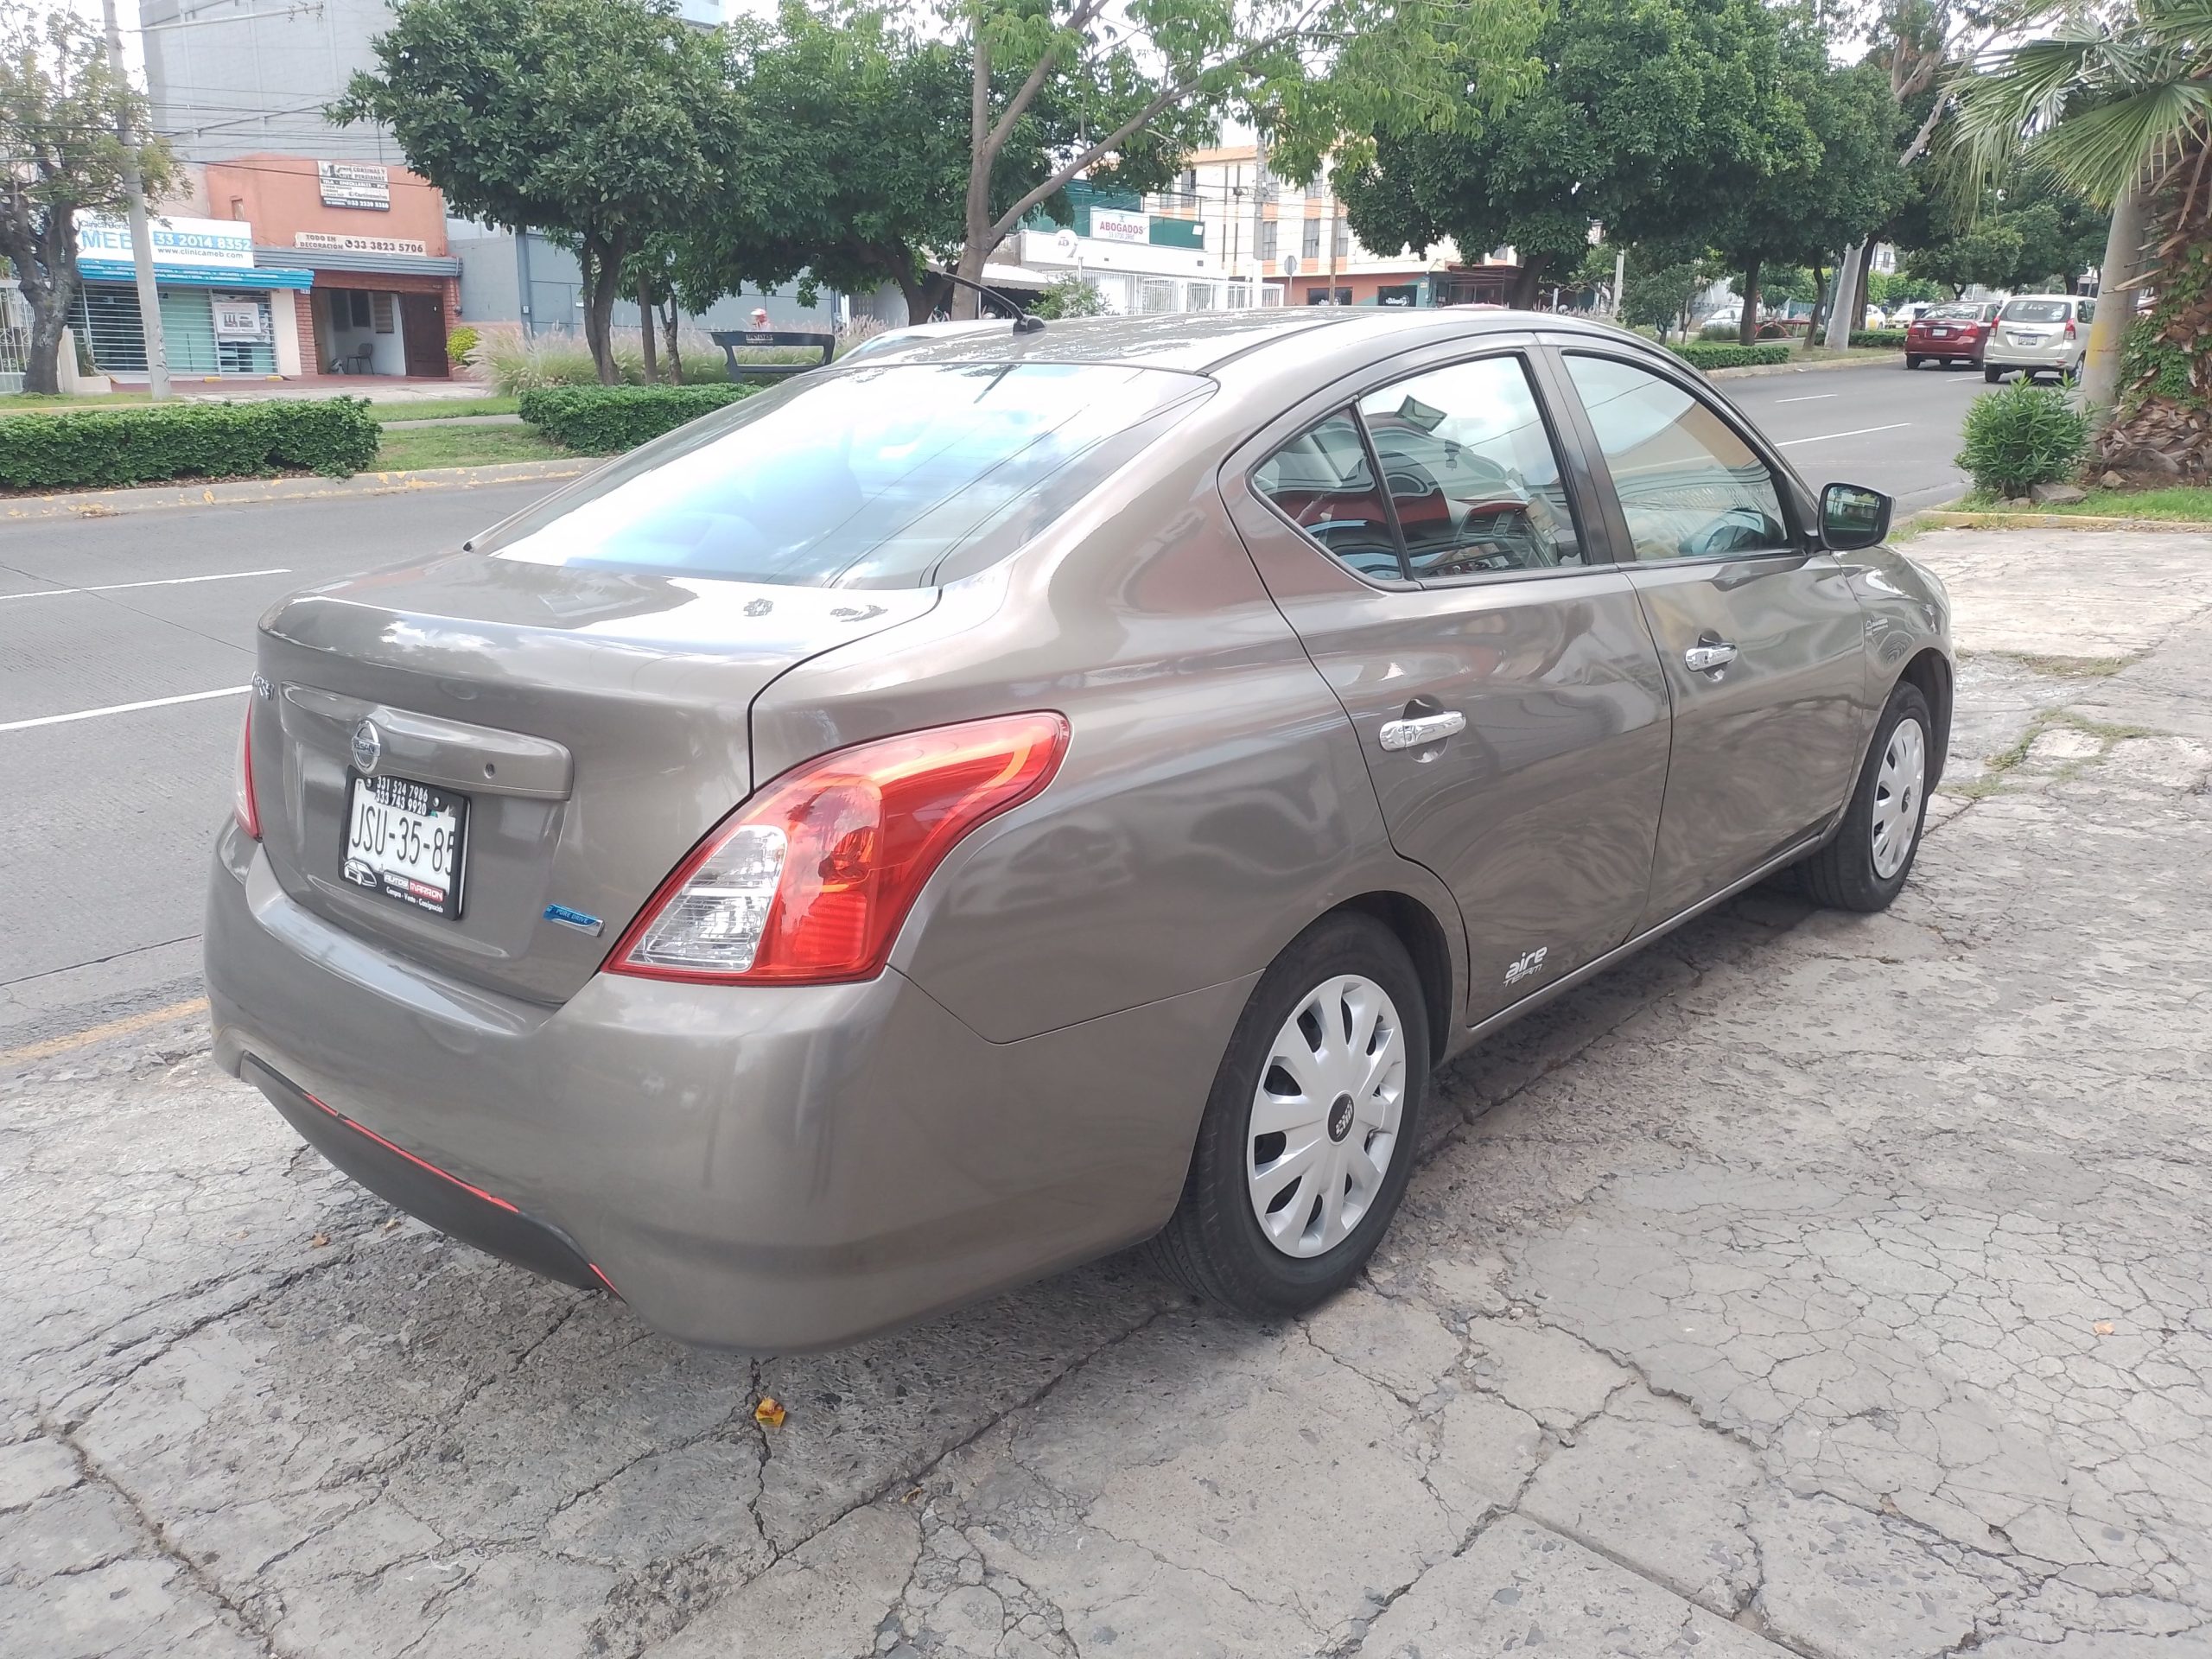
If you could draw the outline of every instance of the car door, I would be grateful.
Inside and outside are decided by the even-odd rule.
[[[1444,880],[1458,899],[1467,931],[1471,982],[1466,1016],[1477,1022],[1622,943],[1643,910],[1664,783],[1668,708],[1665,684],[1634,592],[1586,510],[1591,482],[1555,442],[1526,350],[1465,353],[1457,361],[1416,360],[1313,399],[1265,429],[1224,468],[1223,492],[1263,580],[1354,723],[1395,848]]]
[[[1816,547],[1802,490],[1689,375],[1597,351],[1563,348],[1564,378],[1573,389],[1623,568],[1643,607],[1674,703],[1672,749],[1643,926],[1655,925],[1751,873],[1823,828],[1845,802],[1870,722],[1864,616],[1839,562]]]

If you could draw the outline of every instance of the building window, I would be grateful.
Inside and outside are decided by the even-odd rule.
[[[1350,227],[1347,220],[1340,216],[1334,220],[1332,242],[1333,256],[1339,260],[1349,258],[1351,241]]]
[[[1192,311],[1206,310],[1216,308],[1216,286],[1211,283],[1193,282],[1187,284],[1185,308]]]
[[[1187,196],[1195,196],[1198,191],[1198,175],[1194,168],[1186,168],[1179,176],[1176,187],[1179,193]]]
[[[1317,218],[1306,218],[1302,222],[1301,253],[1304,259],[1313,260],[1319,258],[1321,221]]]
[[[386,292],[378,292],[371,296],[374,332],[380,334],[390,334],[395,332],[395,296]]]
[[[1259,224],[1257,230],[1257,257],[1262,261],[1271,261],[1278,257],[1278,234],[1279,222],[1273,219],[1263,219]]]
[[[1138,311],[1144,315],[1171,313],[1177,309],[1177,284],[1173,279],[1159,278],[1144,278],[1140,281],[1138,295]]]
[[[344,320],[347,325],[354,328],[368,328],[371,325],[371,312],[368,292],[362,290],[340,290],[333,298],[343,298],[346,315]]]

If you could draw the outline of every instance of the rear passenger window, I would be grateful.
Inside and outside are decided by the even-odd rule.
[[[1341,411],[1322,421],[1270,455],[1252,475],[1255,487],[1351,569],[1366,577],[1396,580],[1404,575],[1382,496],[1357,428],[1349,415]]]
[[[1569,354],[1567,366],[1611,475],[1630,534],[1634,557],[1640,561],[1715,556],[1785,549],[1790,543],[1773,475],[1741,436],[1711,408],[1670,381],[1619,360]]]
[[[1362,398],[1359,407],[1395,506],[1414,578],[1420,580],[1582,565],[1586,563],[1560,479],[1559,465],[1521,358],[1509,355],[1452,365],[1389,385]]]

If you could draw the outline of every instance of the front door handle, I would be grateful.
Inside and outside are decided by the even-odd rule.
[[[1708,635],[1684,652],[1684,665],[1692,671],[1708,672],[1724,668],[1738,657],[1738,645]]]
[[[1446,711],[1416,717],[1395,720],[1383,723],[1379,733],[1380,746],[1386,751],[1399,751],[1425,747],[1442,741],[1465,730],[1466,722],[1465,715],[1458,711]]]

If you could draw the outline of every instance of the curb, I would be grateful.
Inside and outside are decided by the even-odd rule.
[[[1929,509],[1914,515],[1914,521],[1925,527],[2002,530],[2028,528],[2083,531],[2117,531],[2212,534],[2212,524],[2199,521],[2047,513],[2013,513]]]
[[[1902,367],[1904,353],[1900,351],[1878,356],[1827,359],[1801,364],[1745,365],[1706,371],[1707,378],[1714,379],[1765,377],[1853,368]]]
[[[579,476],[601,463],[601,456],[579,457],[460,467],[364,473],[343,479],[320,477],[233,480],[40,496],[0,498],[0,523],[76,518],[103,518],[188,506],[228,505],[373,496],[434,490],[462,489],[533,480],[563,480]]]

